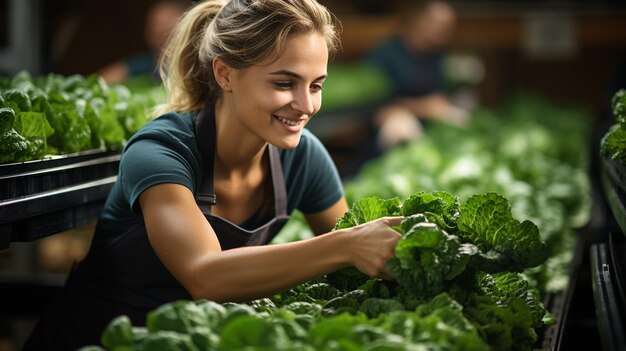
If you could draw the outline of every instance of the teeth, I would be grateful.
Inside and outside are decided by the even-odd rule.
[[[299,122],[292,121],[284,118],[279,117],[275,117],[281,122],[291,126],[295,126],[299,124]]]

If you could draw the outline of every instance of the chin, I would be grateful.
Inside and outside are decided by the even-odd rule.
[[[300,141],[301,135],[301,134],[296,135],[298,136],[292,136],[288,138],[283,138],[275,140],[270,141],[271,144],[280,149],[293,149],[297,147]]]

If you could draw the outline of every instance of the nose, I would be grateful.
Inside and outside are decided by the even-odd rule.
[[[308,89],[301,89],[295,94],[292,103],[292,108],[295,110],[300,112],[305,115],[310,116],[314,114],[316,110],[316,105],[320,105],[317,101],[320,99],[318,97],[313,95]]]

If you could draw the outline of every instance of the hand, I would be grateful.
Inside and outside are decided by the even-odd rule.
[[[406,109],[411,113],[419,118],[428,119],[437,119],[460,127],[465,125],[468,121],[470,117],[468,111],[455,105],[444,95],[440,93],[435,93],[417,98],[403,98],[397,99],[394,105],[396,107],[401,107]]]
[[[468,111],[450,104],[442,116],[442,120],[448,123],[456,126],[461,127],[465,126],[469,121],[470,116]]]
[[[395,100],[394,105],[400,107],[404,108],[414,115],[424,119],[434,119],[438,118],[445,113],[450,104],[448,98],[441,93],[433,93],[428,95],[417,97],[402,97]]]
[[[385,217],[354,227],[345,229],[351,237],[349,251],[352,264],[363,273],[371,277],[393,280],[386,268],[386,263],[388,259],[394,255],[397,242],[401,239],[401,235],[391,227],[399,225],[404,218],[402,217]]]
[[[422,137],[422,127],[417,117],[408,110],[404,108],[395,106],[390,106],[380,110],[376,117],[377,122],[381,123],[377,138],[377,142],[380,149],[385,150],[393,147],[401,143],[411,141]]]

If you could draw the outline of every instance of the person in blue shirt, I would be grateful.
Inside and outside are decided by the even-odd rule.
[[[131,138],[122,153],[117,180],[106,202],[87,255],[71,272],[61,293],[39,320],[24,350],[75,350],[81,346],[98,344],[103,329],[115,316],[128,315],[134,325],[144,325],[147,312],[163,304],[180,299],[207,299],[219,302],[242,302],[268,296],[347,266],[354,266],[368,276],[391,279],[385,266],[401,236],[392,227],[400,224],[402,217],[385,217],[355,227],[333,231],[336,222],[348,209],[337,170],[324,146],[304,127],[321,107],[323,83],[326,79],[328,58],[339,46],[333,16],[315,0],[208,0],[197,4],[182,17],[167,45],[160,70],[168,93],[167,102],[159,108],[159,115]],[[317,236],[296,242],[268,245],[295,209],[300,210]]]
[[[133,55],[123,60],[117,61],[109,64],[99,70],[98,74],[102,76],[108,84],[123,83],[132,77],[143,76],[151,77],[156,81],[160,80],[157,68],[160,55],[164,45],[170,33],[187,7],[189,2],[184,0],[158,0],[149,7],[145,21],[144,38],[145,42],[148,47],[147,51]]]
[[[445,51],[452,38],[457,21],[456,12],[449,3],[440,0],[420,2],[408,11],[402,30],[378,44],[364,56],[364,62],[378,68],[388,76],[392,89],[390,103],[383,106],[375,113],[374,122],[378,128],[378,144],[383,150],[401,142],[421,136],[421,125],[418,120],[436,118],[461,125],[467,118],[466,112],[452,105],[446,94],[444,69]]]

